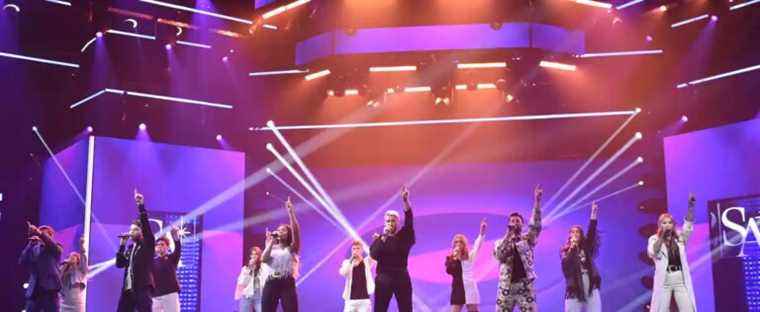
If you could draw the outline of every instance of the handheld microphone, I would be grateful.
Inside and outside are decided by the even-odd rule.
[[[127,239],[131,237],[131,235],[127,233],[123,233],[116,236],[120,239]]]

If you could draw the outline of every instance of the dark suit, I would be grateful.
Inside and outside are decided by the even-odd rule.
[[[58,298],[58,292],[61,288],[61,280],[58,265],[61,260],[62,249],[61,245],[52,240],[47,234],[41,233],[38,240],[34,240],[29,242],[22,252],[18,262],[23,265],[28,269],[30,274],[25,294],[26,302],[25,310],[29,312],[46,311],[57,312],[59,307]]]
[[[150,228],[147,213],[143,205],[138,205],[140,215],[139,219],[143,237],[141,241],[126,248],[122,245],[116,255],[116,266],[119,268],[125,268],[121,296],[119,300],[118,312],[151,311],[152,303],[151,295],[155,284],[153,280],[152,269],[155,241],[155,237]],[[131,287],[127,289],[127,283],[131,283]],[[132,274],[130,280],[130,269]]]

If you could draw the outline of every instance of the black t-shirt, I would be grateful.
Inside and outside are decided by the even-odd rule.
[[[527,277],[524,266],[519,253],[515,244],[512,253],[512,268],[513,268],[511,276],[511,282],[513,283],[518,282]]]
[[[365,266],[363,261],[358,265],[353,268],[352,273],[351,294],[350,299],[354,300],[361,299],[369,299],[369,296],[367,288],[367,282],[365,272]]]

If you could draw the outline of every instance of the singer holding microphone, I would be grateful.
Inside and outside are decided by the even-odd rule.
[[[357,240],[351,244],[351,257],[343,261],[338,273],[346,278],[342,297],[345,301],[343,312],[370,312],[372,307],[370,297],[374,293],[375,285],[370,268],[375,262],[369,257],[364,257],[363,243]]]
[[[534,202],[532,214],[527,233],[523,235],[522,228],[524,220],[521,214],[515,212],[509,215],[508,230],[504,237],[495,242],[494,256],[499,263],[499,277],[496,310],[503,312],[507,311],[511,312],[517,304],[520,311],[537,311],[536,295],[534,288],[534,283],[536,276],[534,269],[534,251],[541,228],[541,202],[543,191],[538,184],[534,190]]]
[[[652,295],[650,306],[650,311],[657,312],[663,312],[670,311],[671,298],[674,297],[679,311],[684,312],[692,312],[696,311],[695,297],[685,249],[686,243],[693,231],[694,217],[694,211],[696,200],[693,194],[689,194],[688,208],[682,231],[676,231],[674,217],[668,213],[661,214],[658,219],[658,229],[657,233],[649,237],[647,250],[649,257],[653,259],[655,264],[655,271]]]
[[[28,242],[21,254],[19,259],[19,263],[25,266],[30,273],[25,293],[26,302],[24,310],[30,312],[59,312],[59,300],[58,293],[61,288],[61,279],[58,265],[61,259],[62,250],[62,246],[54,240],[54,236],[55,232],[53,228],[45,225],[38,227],[27,222],[29,238]]]
[[[149,225],[148,216],[144,204],[144,196],[135,190],[134,197],[139,213],[139,219],[133,222],[128,233],[119,235],[120,243],[119,249],[116,255],[116,267],[124,269],[124,280],[118,306],[117,312],[150,312],[152,307],[152,300],[151,296],[154,288],[153,272],[153,262],[155,246],[155,237]],[[129,238],[133,243],[127,248],[126,244]]]
[[[593,262],[598,253],[599,241],[597,233],[597,224],[598,206],[594,201],[591,208],[591,214],[586,236],[580,225],[571,226],[567,242],[561,249],[562,270],[566,280],[565,307],[565,312],[602,312],[602,304],[599,291],[601,280],[598,270]]]
[[[262,262],[268,266],[268,273],[262,293],[262,312],[275,312],[281,303],[283,312],[298,312],[298,300],[295,279],[298,275],[300,244],[301,239],[300,232],[300,226],[296,218],[294,207],[288,196],[285,206],[289,219],[289,224],[280,224],[275,232],[266,231],[266,237],[265,248],[262,255]]]
[[[88,263],[84,237],[79,239],[79,251],[71,252],[66,260],[60,266],[62,286],[60,293],[61,295],[61,312],[85,312],[85,307],[84,290],[87,283]]]
[[[452,307],[452,312],[461,312],[465,306],[468,312],[475,312],[479,311],[480,297],[476,279],[474,275],[474,265],[478,252],[483,241],[487,224],[484,218],[480,224],[479,232],[471,250],[469,250],[466,236],[463,234],[456,234],[452,241],[452,251],[445,261],[446,272],[452,276],[452,290],[450,298],[450,303]]]
[[[404,225],[397,231],[400,216],[397,211],[391,210],[386,212],[384,218],[384,233],[380,235],[376,233],[373,236],[374,240],[370,248],[370,256],[378,262],[377,269],[375,296],[375,311],[386,312],[388,309],[391,298],[395,294],[399,312],[412,312],[412,284],[407,268],[407,263],[410,251],[416,240],[413,225],[413,216],[409,198],[409,191],[405,186],[401,192],[404,209]]]

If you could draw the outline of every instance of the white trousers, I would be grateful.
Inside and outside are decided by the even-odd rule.
[[[359,299],[357,300],[347,300],[346,299],[343,312],[371,312],[372,308],[371,299]]]
[[[590,279],[588,273],[583,273],[582,277],[583,289],[586,295],[586,302],[582,302],[575,298],[569,298],[565,300],[565,312],[580,312],[584,311],[591,312],[602,312],[602,304],[600,296],[599,289],[595,289],[589,293],[590,285]]]
[[[654,311],[670,311],[671,298],[674,296],[679,311],[686,312],[695,311],[695,309],[692,305],[689,294],[683,279],[683,273],[679,270],[674,272],[668,272],[662,290],[655,290],[663,292],[663,294],[658,303],[658,308]]]
[[[177,292],[173,292],[165,295],[154,297],[152,299],[152,312],[180,312],[180,306],[179,297]]]

